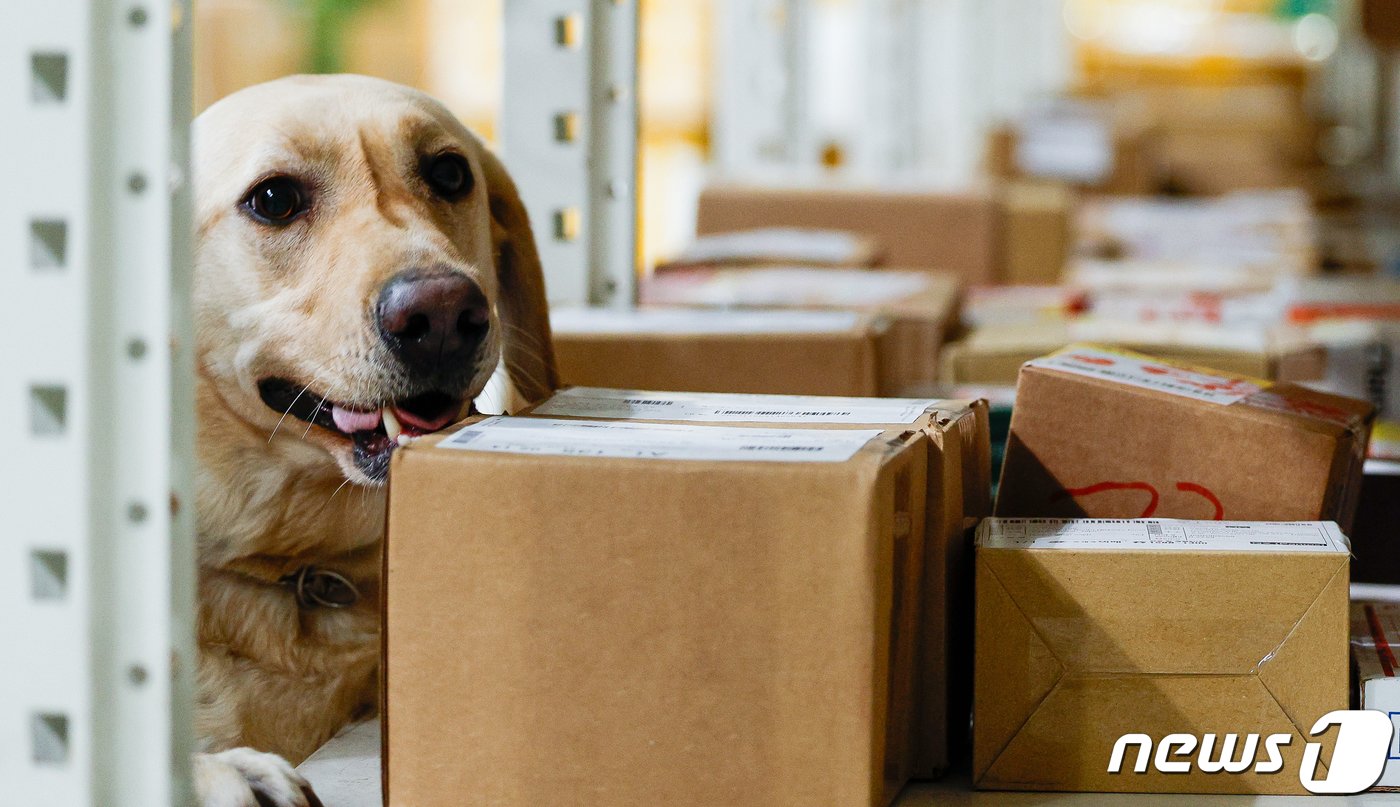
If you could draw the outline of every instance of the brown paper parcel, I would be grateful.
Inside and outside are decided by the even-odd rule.
[[[428,438],[394,455],[386,552],[386,793],[393,807],[551,804],[563,799],[597,805],[849,806],[889,804],[907,777],[927,443],[910,431],[750,429],[527,418],[493,418],[444,438]]]
[[[929,438],[922,610],[913,764],[913,778],[934,777],[968,746],[967,726],[971,702],[972,566],[967,523],[990,515],[990,439],[986,401],[853,398],[665,392],[574,387],[561,391],[550,399],[526,411],[525,415],[753,426],[783,426],[822,429],[888,428],[918,431]]]
[[[1021,372],[996,507],[997,515],[1019,517],[1165,517],[1271,521],[1336,520],[1347,530],[1355,513],[1373,410],[1368,403],[1291,385],[1220,375],[1213,371],[1112,348],[1080,344],[1027,364]]]
[[[973,776],[977,787],[991,789],[1223,793],[1302,793],[1298,773],[1307,732],[1320,716],[1348,706],[1348,546],[1334,523],[1280,524],[1154,520],[1080,521],[989,519],[979,528],[977,552],[977,638]],[[1215,734],[1211,759],[1218,759],[1230,733],[1238,736],[1234,760],[1244,759],[1248,734],[1257,734],[1255,760],[1266,760],[1265,737],[1278,733],[1290,735],[1278,773],[1203,773],[1199,761],[1205,734]],[[1168,763],[1189,762],[1189,772],[1161,773],[1156,766],[1161,741],[1169,734],[1194,734],[1198,747],[1166,757]],[[1116,743],[1126,734],[1146,734],[1155,741],[1145,772],[1136,772],[1141,745],[1127,745],[1117,773],[1109,773]]]
[[[873,395],[878,393],[877,340],[885,330],[885,322],[845,311],[742,311],[653,308],[628,311],[597,309],[557,309],[552,312],[553,340],[561,378],[566,384],[669,390],[824,395]]]

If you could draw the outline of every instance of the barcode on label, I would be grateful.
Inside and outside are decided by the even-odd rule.
[[[629,398],[624,400],[624,402],[631,405],[646,406],[670,406],[674,404],[674,401],[639,399],[634,399]]]
[[[789,452],[804,451],[809,452],[822,450],[822,446],[800,445],[743,445],[738,448],[742,451],[782,451]]]
[[[1159,540],[1164,539],[1164,532],[1161,525],[1157,523],[1148,523],[1146,526],[1149,540]]]

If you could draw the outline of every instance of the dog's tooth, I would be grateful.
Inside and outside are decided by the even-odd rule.
[[[402,432],[402,427],[393,411],[391,407],[384,407],[382,411],[383,422],[387,436],[392,441],[397,442]]]

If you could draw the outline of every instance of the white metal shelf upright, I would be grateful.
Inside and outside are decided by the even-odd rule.
[[[502,152],[531,215],[552,303],[628,307],[635,303],[637,150],[637,0],[533,0],[504,3],[505,84],[502,135]]]
[[[190,109],[189,0],[101,0],[37,3],[12,1],[0,30],[0,155],[0,291],[7,307],[0,321],[0,416],[10,429],[6,459],[0,463],[0,491],[5,519],[0,538],[0,637],[0,805],[29,807],[168,806],[191,804],[188,770],[192,747],[193,601],[193,337],[189,322],[188,128]]]

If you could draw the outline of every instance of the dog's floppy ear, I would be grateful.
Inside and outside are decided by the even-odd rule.
[[[499,159],[483,147],[480,152],[488,194],[499,291],[497,307],[503,326],[503,357],[508,374],[519,396],[532,403],[548,397],[559,385],[552,343],[543,271],[526,211],[515,186]]]

